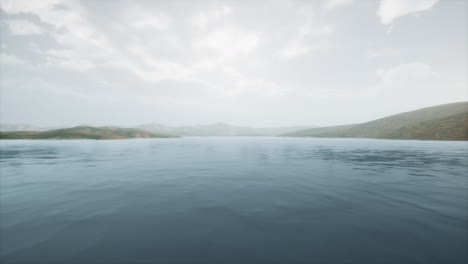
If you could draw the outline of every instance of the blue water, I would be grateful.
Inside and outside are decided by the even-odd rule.
[[[0,257],[2,263],[424,263],[468,263],[468,142],[401,141],[350,139],[271,138],[225,138],[146,139],[98,141],[88,140],[0,141],[1,186]]]

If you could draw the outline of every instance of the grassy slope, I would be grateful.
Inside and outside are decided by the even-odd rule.
[[[26,131],[18,132],[0,132],[0,139],[117,139],[140,138],[163,138],[174,137],[174,136],[146,131],[141,129],[129,128],[103,127],[98,127],[80,126],[78,127],[52,130],[41,132]]]
[[[468,113],[464,113],[440,119],[421,122],[417,124],[400,128],[384,135],[385,138],[396,139],[424,139],[431,140],[429,139],[438,140],[468,140]]]
[[[432,139],[429,131],[425,132],[421,130],[431,127],[430,122],[467,113],[468,113],[468,102],[455,103],[430,107],[399,114],[360,124],[347,126],[342,126],[314,129],[310,129],[287,134],[284,136],[299,136],[322,137],[338,137],[369,138],[385,138]],[[453,138],[450,134],[459,134],[459,131],[463,129],[464,124],[457,123],[452,126],[444,126],[445,132],[443,133],[439,132],[439,135],[444,135],[448,138],[439,137],[438,139],[445,139],[449,140]],[[406,127],[415,134],[411,136],[409,131],[396,133],[395,131]],[[422,124],[417,131],[416,128],[408,128],[427,121],[424,126]]]

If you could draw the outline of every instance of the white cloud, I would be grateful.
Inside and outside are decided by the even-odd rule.
[[[2,9],[8,13],[34,13],[41,12],[48,9],[51,6],[59,3],[63,1],[59,0],[42,0],[38,1],[24,0],[2,0],[1,10]]]
[[[12,65],[23,66],[27,67],[31,66],[30,63],[24,60],[19,58],[16,56],[12,54],[2,53],[0,53],[0,63],[4,65]]]
[[[237,96],[247,94],[252,95],[252,94],[269,97],[280,96],[284,95],[290,90],[260,76],[251,77],[240,71],[234,68],[230,67],[222,67],[223,77],[229,80],[228,84],[231,84],[221,91],[219,91],[221,96]]]
[[[232,28],[222,28],[208,34],[196,42],[196,46],[203,48],[207,48],[213,50],[222,58],[232,58],[237,56],[241,54],[245,54],[254,51],[258,47],[260,39],[258,35],[252,32],[247,32],[240,30]]]
[[[42,22],[58,27],[63,26],[68,24],[72,21],[77,21],[81,20],[81,19],[76,11],[82,11],[79,4],[76,3],[72,0],[68,1],[54,0],[38,0],[34,1],[28,0],[2,0],[2,4],[1,7],[5,12],[13,14],[28,13],[37,15]],[[70,6],[74,11],[56,8],[58,4]]]
[[[371,59],[373,59],[385,57],[390,57],[400,55],[400,51],[392,49],[385,49],[381,50],[372,50],[367,52],[366,57],[366,58]]]
[[[187,20],[187,24],[190,26],[192,25],[200,29],[204,30],[208,28],[208,26],[212,24],[217,22],[224,17],[229,16],[232,12],[232,8],[229,6],[222,6],[222,7],[214,9],[209,11],[201,12],[192,16]]]
[[[136,28],[134,29],[141,30],[153,30],[151,29],[158,30],[164,30],[169,28],[169,25],[167,17],[163,17],[151,16],[153,17],[148,17],[140,19],[131,24]]]
[[[395,67],[385,70],[378,70],[376,75],[380,76],[380,82],[377,87],[376,94],[379,98],[386,98],[386,101],[396,105],[400,105],[404,107],[414,107],[416,98],[418,98],[416,105],[422,106],[426,106],[465,100],[466,91],[466,87],[462,88],[458,86],[446,75],[435,71],[427,64],[419,62],[413,62],[399,65]]]
[[[399,17],[412,13],[429,9],[436,4],[440,0],[381,0],[379,8],[376,14],[380,17],[381,23],[386,24],[391,24],[393,20]]]
[[[75,0],[1,0],[6,23],[10,17],[33,18],[44,34],[39,39],[37,35],[24,36],[21,43],[9,34],[5,34],[0,57],[3,69],[10,72],[9,79],[24,82],[24,86],[34,86],[33,75],[54,85],[54,89],[40,88],[55,94],[80,98],[74,106],[80,107],[80,99],[94,102],[131,99],[127,109],[147,104],[148,121],[159,121],[181,122],[182,118],[174,118],[173,112],[189,120],[202,108],[225,121],[226,116],[258,122],[253,116],[264,113],[266,118],[279,123],[288,122],[292,117],[303,123],[343,123],[360,121],[372,118],[366,114],[346,113],[350,119],[341,118],[342,113],[324,115],[322,109],[341,107],[353,109],[373,109],[370,114],[391,114],[408,108],[459,100],[467,81],[460,82],[465,64],[464,50],[457,43],[463,43],[463,31],[466,25],[443,19],[450,18],[459,22],[462,13],[449,1],[444,3],[443,13],[430,21],[421,21],[423,28],[434,28],[433,38],[408,38],[409,33],[422,29],[411,27],[409,32],[389,37],[378,30],[371,22],[375,17],[375,5],[365,3],[352,10],[352,14],[332,14],[334,10],[350,4],[352,0],[306,1],[301,0],[273,1],[270,6],[260,2],[222,1],[178,4],[154,1],[120,2],[98,1],[91,3]],[[415,8],[412,0],[405,1],[394,0],[393,4],[382,0],[382,21],[387,23]],[[103,120],[132,111],[103,113]],[[215,121],[209,118],[194,117],[194,122]],[[406,59],[422,60],[428,63],[405,63]],[[444,57],[429,52],[436,49],[443,51]],[[22,33],[39,31],[22,27]],[[379,111],[381,105],[395,108]],[[397,61],[404,64],[388,68]],[[51,98],[43,96],[38,100],[47,101]],[[11,106],[25,104],[20,100]],[[445,28],[451,29],[440,38]],[[246,114],[238,112],[241,107]],[[130,115],[141,116],[135,112]]]
[[[31,22],[27,20],[11,19],[6,21],[10,31],[13,35],[30,35],[43,34],[43,29],[34,23]]]
[[[331,9],[342,6],[351,4],[354,1],[352,0],[326,0],[324,5],[325,9]]]
[[[326,26],[314,27],[308,23],[300,27],[298,32],[296,36],[291,39],[286,45],[284,49],[279,52],[279,58],[286,59],[295,57],[306,54],[318,46],[318,41],[310,42],[310,39],[318,38],[324,36],[334,33],[334,28],[330,26]]]
[[[166,15],[159,12],[150,11],[138,6],[134,5],[126,11],[125,18],[133,28],[133,29],[147,32],[152,31],[157,31],[166,30],[170,28],[172,20]]]
[[[23,0],[7,0],[2,4],[2,9],[11,14],[28,13],[36,15],[43,22],[58,29],[49,32],[50,37],[59,45],[42,52],[36,49],[35,51],[40,53],[45,62],[42,66],[49,67],[57,67],[81,71],[105,64],[107,62],[112,60],[117,53],[115,48],[102,32],[98,32],[94,26],[85,18],[86,10],[79,3],[72,0],[67,0],[63,1],[57,0],[31,1]],[[20,28],[25,32],[27,28],[30,32],[34,29],[29,25],[28,27],[17,27],[17,31]],[[57,8],[57,4],[62,6],[65,8]]]
[[[431,70],[430,66],[424,63],[415,62],[413,63],[402,64],[387,70],[382,74],[382,82],[386,87],[395,88],[399,87],[404,86],[408,83],[415,80],[419,80],[423,79],[427,77],[435,77],[440,76]],[[406,84],[404,85],[399,85],[401,84]]]
[[[241,26],[219,23],[222,19],[232,15],[234,8],[225,4],[189,15],[187,20],[182,20],[183,26],[194,26],[199,29],[185,35],[173,30],[168,30],[178,22],[169,13],[165,14],[163,10],[147,10],[144,6],[136,5],[123,9],[118,22],[111,27],[112,31],[104,32],[86,19],[89,11],[75,1],[47,1],[32,4],[33,8],[27,5],[26,1],[9,1],[5,11],[12,13],[31,13],[37,15],[41,21],[59,29],[49,32],[51,36],[59,46],[42,50],[35,49],[36,53],[44,57],[45,62],[42,66],[49,69],[61,69],[80,71],[87,71],[99,67],[120,68],[132,73],[140,80],[152,84],[167,80],[182,83],[192,83],[196,86],[205,86],[218,96],[236,96],[252,93],[268,96],[284,94],[286,90],[267,78],[254,74],[247,74],[247,68],[259,63],[265,63],[256,53],[262,42],[263,32],[256,32]],[[295,51],[289,50],[287,56],[294,56],[307,52],[311,47],[302,42],[304,38],[314,38],[331,33],[333,29],[329,26],[313,28],[310,23],[300,29],[299,38],[296,43],[289,43],[291,49],[300,49]],[[198,55],[190,60],[179,56],[170,57],[166,51],[173,52],[183,48],[189,48],[191,55]],[[114,38],[117,36],[126,36],[124,45]],[[179,38],[184,39],[188,43],[181,43]],[[58,3],[65,8],[55,8]],[[163,41],[170,38],[171,43]],[[265,22],[270,23],[269,17]]]

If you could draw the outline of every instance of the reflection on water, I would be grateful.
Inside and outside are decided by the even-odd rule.
[[[402,141],[337,139],[244,138],[199,138],[98,141],[88,140],[0,141],[1,201],[0,214],[0,259],[6,263],[394,263],[463,263],[467,262],[468,234],[468,199],[467,142]]]

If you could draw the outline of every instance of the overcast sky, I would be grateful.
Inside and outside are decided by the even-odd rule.
[[[224,122],[239,125],[262,126],[313,125],[322,126],[362,122],[401,112],[439,104],[467,100],[467,64],[468,0],[346,0],[222,1],[123,1],[0,0],[0,22],[1,44],[0,53],[1,123],[29,123],[44,126],[89,124],[98,125],[133,125],[152,122],[170,125],[185,125]]]

